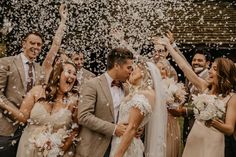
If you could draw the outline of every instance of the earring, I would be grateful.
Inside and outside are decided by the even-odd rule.
[[[223,86],[225,81],[224,80],[223,78],[220,83],[221,86]]]

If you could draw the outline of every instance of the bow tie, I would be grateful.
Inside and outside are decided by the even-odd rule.
[[[116,86],[119,88],[123,87],[122,86],[122,82],[117,80],[113,80],[111,83],[111,87]]]

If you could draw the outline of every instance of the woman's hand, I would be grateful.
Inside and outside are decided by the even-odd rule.
[[[160,44],[166,46],[166,47],[171,45],[170,42],[170,40],[165,36],[163,37],[156,37],[152,38],[155,45],[156,44]]]
[[[220,124],[224,124],[224,123],[221,119],[217,118],[215,118],[211,120],[211,126],[216,127],[220,125]]]
[[[168,30],[166,34],[166,35],[170,42],[170,44],[173,44],[174,42],[174,36],[172,32]]]
[[[68,13],[67,9],[66,8],[65,4],[61,4],[60,9],[59,7],[59,12],[62,20],[66,20]]]
[[[176,117],[182,116],[186,114],[186,110],[188,110],[184,107],[181,107],[177,108],[167,108],[169,113],[173,116]]]
[[[211,127],[211,126],[216,128],[218,126],[221,124],[224,124],[224,122],[218,118],[212,118],[214,119],[207,120],[205,123],[205,124],[207,127]]]

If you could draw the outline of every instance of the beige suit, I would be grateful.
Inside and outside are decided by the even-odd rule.
[[[21,55],[15,55],[17,56],[5,57],[0,59],[0,96],[1,98],[4,102],[5,103],[9,105],[13,105],[19,108],[26,93],[25,80],[25,76],[24,69],[21,57]],[[17,127],[17,125],[13,126],[13,121],[4,116],[3,112],[1,109],[0,126],[0,135],[4,136],[8,136],[12,135],[15,131]],[[35,84],[39,84],[43,83],[44,77],[42,70],[39,64],[35,63],[34,62],[35,80]]]
[[[86,83],[82,89],[81,96],[82,94],[81,100],[79,106],[79,112],[78,119],[79,117],[79,122],[82,126],[79,135],[81,139],[77,146],[76,153],[76,157],[103,157],[111,141],[113,133],[115,129],[114,118],[114,113],[113,102],[108,83],[106,79],[105,74],[90,80]]]
[[[96,75],[89,71],[83,68],[81,68],[77,73],[78,87],[78,91],[82,90],[81,87],[84,83],[85,83],[90,79],[96,77]]]

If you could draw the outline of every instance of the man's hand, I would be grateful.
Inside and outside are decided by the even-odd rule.
[[[138,138],[140,138],[142,135],[144,131],[144,127],[140,128],[139,128],[136,133],[135,137]]]
[[[127,125],[128,124],[122,123],[121,124],[117,124],[115,132],[115,134],[118,138],[119,137],[123,135],[126,129]]]

